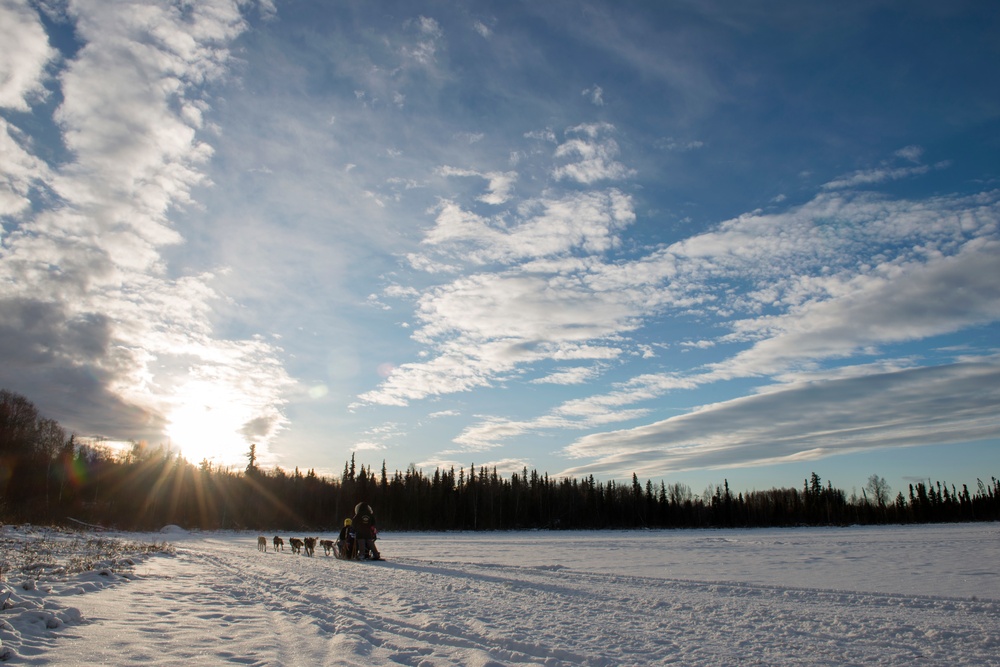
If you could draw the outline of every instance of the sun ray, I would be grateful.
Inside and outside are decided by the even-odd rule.
[[[187,460],[196,464],[206,460],[218,466],[236,465],[245,462],[249,445],[247,438],[241,431],[255,417],[253,407],[245,395],[224,383],[196,380],[186,384],[176,392],[175,404],[168,416],[168,425],[166,431],[172,447],[180,451]]]

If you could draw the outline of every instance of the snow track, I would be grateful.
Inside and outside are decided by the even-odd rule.
[[[86,623],[65,628],[46,652],[24,658],[25,664],[77,664],[408,665],[412,666],[581,665],[1000,665],[1000,600],[790,587],[733,581],[710,581],[592,572],[566,567],[489,563],[488,540],[482,540],[482,560],[449,562],[401,555],[406,539],[385,547],[391,560],[378,563],[348,563],[329,557],[256,552],[255,536],[205,536],[178,543],[177,555],[150,557],[137,568],[135,581],[89,594],[80,603]]]

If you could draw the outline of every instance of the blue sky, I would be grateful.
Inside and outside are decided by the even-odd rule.
[[[337,474],[352,453],[375,468],[496,466],[505,476],[524,467],[560,476],[679,481],[698,492],[727,478],[735,490],[799,485],[812,470],[849,492],[877,473],[899,491],[912,480],[941,479],[961,484],[1000,474],[1000,7],[984,2],[662,2],[144,2],[0,0],[0,386],[23,394],[77,435],[170,444],[191,460],[242,466],[254,442],[262,464]]]

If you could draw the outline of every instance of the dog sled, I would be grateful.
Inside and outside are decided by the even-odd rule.
[[[370,548],[366,554],[358,554],[357,547],[357,540],[354,531],[350,529],[350,523],[348,523],[342,531],[341,536],[334,544],[332,552],[337,559],[344,560],[384,560],[380,557],[374,558]],[[374,534],[371,542],[378,538]]]

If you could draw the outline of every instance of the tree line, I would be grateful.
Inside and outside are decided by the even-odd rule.
[[[384,460],[379,471],[356,463],[353,454],[339,477],[258,466],[255,447],[251,445],[246,468],[219,468],[206,460],[195,466],[167,447],[135,443],[125,452],[69,438],[56,422],[41,417],[32,403],[20,395],[0,389],[0,522],[62,524],[73,521],[131,530],[155,530],[172,523],[190,529],[227,529],[335,531],[361,500],[375,507],[380,527],[387,530],[481,530],[746,527],[988,521],[1000,520],[1000,479],[978,480],[974,488],[939,482],[916,482],[894,494],[885,479],[873,474],[861,493],[848,495],[814,473],[798,487],[732,493],[727,479],[697,495],[685,483],[641,482],[634,473],[630,482],[552,477],[526,468],[506,476],[486,466],[442,470],[427,474],[413,466],[389,473]]]

